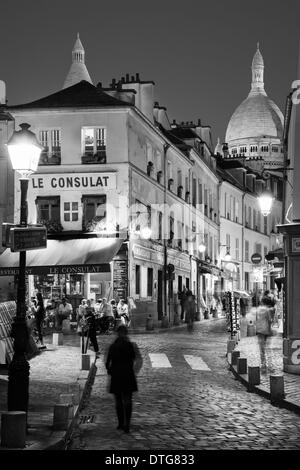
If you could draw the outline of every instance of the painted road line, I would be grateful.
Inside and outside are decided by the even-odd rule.
[[[171,368],[172,366],[167,357],[166,354],[162,353],[149,353],[149,355],[151,362],[153,368]]]
[[[211,370],[203,360],[202,358],[198,356],[188,355],[184,355],[184,357],[186,361],[190,366],[193,370],[204,370],[209,371]]]

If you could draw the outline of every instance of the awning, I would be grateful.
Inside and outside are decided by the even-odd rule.
[[[110,271],[109,263],[118,252],[124,240],[119,238],[86,238],[82,239],[60,240],[47,240],[47,248],[45,249],[27,251],[26,258],[26,274],[64,274],[108,272]],[[0,257],[0,276],[19,274],[19,253],[10,251],[10,249],[6,249]]]

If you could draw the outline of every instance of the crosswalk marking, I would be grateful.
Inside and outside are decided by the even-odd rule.
[[[162,353],[149,353],[149,355],[151,362],[153,368],[171,368],[172,366],[167,357],[166,354]]]
[[[193,370],[204,370],[209,371],[211,370],[207,365],[202,359],[202,358],[198,356],[188,355],[184,355],[184,357],[186,361],[190,366]]]

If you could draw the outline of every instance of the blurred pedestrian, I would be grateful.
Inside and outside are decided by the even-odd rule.
[[[126,304],[124,299],[120,299],[120,300],[117,307],[118,315],[119,313],[120,317],[124,319],[124,322],[127,327],[130,325],[130,321],[128,305]]]
[[[182,291],[178,293],[178,297],[180,301],[181,307],[181,321],[184,321],[184,313],[185,315],[184,309],[186,298],[186,294],[187,290],[185,286],[183,286],[183,290]]]
[[[136,344],[130,341],[128,337],[128,330],[125,325],[121,325],[117,331],[117,338],[109,348],[106,361],[106,366],[107,372],[111,377],[109,392],[115,394],[115,400],[118,423],[117,429],[124,430],[124,432],[129,433],[130,429],[131,416],[132,412],[132,393],[138,390],[136,376],[142,366],[142,358],[139,350]]]
[[[263,297],[261,301],[261,305],[257,308],[256,315],[256,331],[258,339],[259,348],[262,367],[262,372],[266,372],[267,368],[266,353],[266,348],[268,339],[272,334],[271,326],[272,322],[272,316],[271,311],[269,305],[269,300],[267,297]]]
[[[44,345],[43,338],[43,330],[42,332],[44,317],[45,319],[45,311],[43,298],[41,293],[39,291],[36,295],[36,306],[32,307],[34,308],[35,322],[36,327],[38,336],[38,340],[40,344],[38,349],[44,349],[47,347]]]
[[[193,323],[195,318],[196,310],[196,306],[195,302],[194,297],[191,291],[187,291],[187,296],[184,307],[185,313],[185,317],[188,331],[192,331],[193,329]]]
[[[85,320],[87,324],[86,333],[84,332],[82,333],[87,335],[87,337],[90,341],[94,349],[97,358],[100,354],[99,352],[99,348],[97,340],[96,331],[96,321],[94,312],[92,308],[88,305],[84,316],[84,320]]]
[[[73,308],[71,304],[67,302],[66,298],[64,296],[61,301],[61,303],[58,308],[56,319],[56,325],[57,329],[61,329],[63,320],[70,318],[73,312]]]

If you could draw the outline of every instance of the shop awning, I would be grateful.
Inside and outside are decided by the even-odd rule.
[[[47,248],[45,249],[27,251],[26,260],[26,270],[27,274],[66,274],[108,272],[110,271],[109,263],[118,252],[124,240],[119,238],[87,238],[83,239],[55,240],[47,240]],[[19,266],[19,253],[6,249],[0,257],[0,274],[1,276],[18,274]]]

